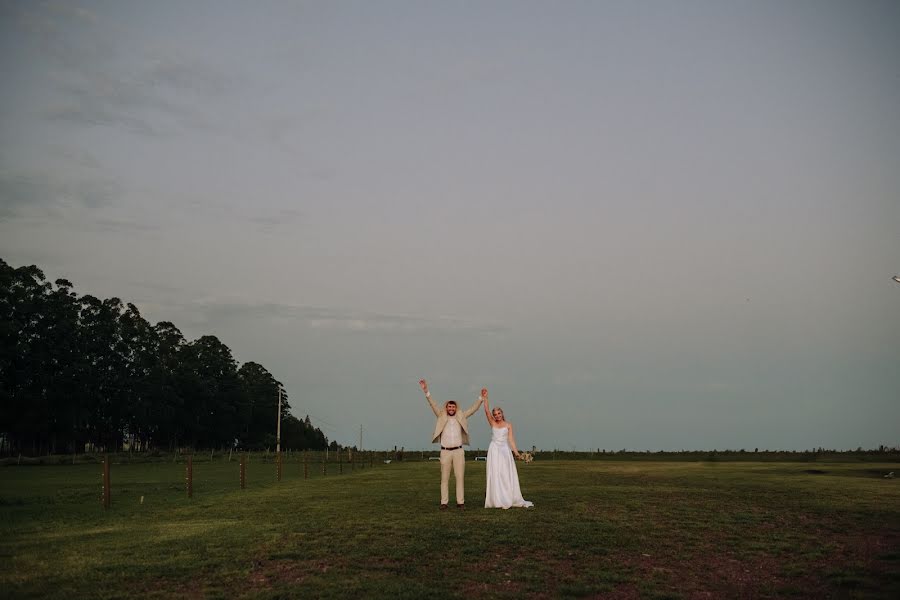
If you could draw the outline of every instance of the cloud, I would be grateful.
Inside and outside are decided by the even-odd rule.
[[[185,127],[207,129],[212,128],[207,109],[210,102],[237,88],[233,77],[190,54],[180,52],[174,45],[142,47],[135,42],[133,32],[102,15],[78,8],[57,4],[26,5],[9,18],[29,39],[33,56],[45,61],[54,80],[56,96],[52,105],[42,112],[48,119],[84,126],[114,127],[138,135],[163,135],[173,133]]]
[[[266,215],[255,215],[246,219],[251,223],[258,226],[261,231],[265,233],[272,233],[279,229],[296,224],[303,215],[301,211],[294,209],[281,209],[275,213]]]
[[[116,181],[103,178],[89,178],[62,182],[44,174],[0,172],[0,220],[8,220],[16,217],[62,213],[72,209],[95,209],[109,206],[121,193],[121,187]]]
[[[506,328],[496,324],[481,322],[465,318],[444,315],[435,317],[384,314],[350,311],[340,311],[317,309],[308,309],[306,317],[310,328],[355,332],[414,333],[473,333],[498,334],[506,332]]]
[[[551,382],[553,386],[561,386],[563,387],[593,385],[598,383],[601,378],[598,372],[593,370],[567,370],[553,374]]]
[[[160,229],[159,225],[143,222],[139,222],[133,219],[99,218],[93,221],[93,225],[100,231],[107,232],[131,232],[135,233],[156,231]]]
[[[160,136],[186,127],[209,130],[212,126],[203,109],[204,102],[212,98],[223,85],[213,82],[221,78],[216,72],[206,67],[184,63],[179,65],[170,65],[161,72],[158,65],[132,67],[136,72],[123,76],[114,75],[112,69],[104,69],[103,65],[81,64],[65,76],[65,80],[57,83],[58,99],[44,114],[48,119],[81,125],[116,127],[135,134]]]
[[[188,59],[169,56],[154,59],[142,75],[143,83],[152,87],[189,92],[202,99],[217,97],[232,90],[234,86],[232,78],[206,65]]]
[[[145,119],[131,115],[125,114],[99,97],[86,97],[80,100],[71,99],[48,109],[44,114],[48,119],[83,126],[104,126],[118,128],[131,133],[150,136],[159,135],[160,131]]]
[[[41,222],[55,221],[63,223],[66,228],[75,228],[94,233],[100,232],[105,233],[114,232],[139,233],[158,230],[159,226],[155,223],[142,221],[128,216],[124,217],[115,215],[115,205],[124,194],[123,186],[116,180],[100,177],[86,177],[63,180],[47,174],[23,173],[0,173],[0,222],[35,220]]]
[[[155,138],[179,137],[193,131],[234,138],[241,143],[265,143],[283,153],[300,154],[303,147],[298,132],[301,120],[314,118],[308,114],[300,120],[295,112],[273,117],[247,113],[243,103],[240,119],[225,117],[220,107],[249,90],[258,90],[248,81],[260,76],[258,72],[239,73],[232,62],[222,62],[225,56],[204,54],[183,40],[165,37],[165,32],[156,32],[151,37],[134,29],[139,20],[137,10],[120,24],[106,12],[93,12],[64,4],[42,3],[6,7],[6,19],[0,13],[0,36],[12,26],[27,39],[15,49],[21,57],[18,68],[26,67],[51,90],[43,93],[43,102],[32,107],[35,113],[56,125],[65,124],[78,128],[108,128],[136,136]],[[311,177],[321,179],[330,177],[330,170],[306,166],[306,170]]]
[[[424,333],[501,335],[508,332],[508,328],[501,324],[462,317],[444,315],[436,316],[390,314],[361,310],[236,301],[223,301],[215,299],[202,299],[188,304],[158,305],[158,309],[164,312],[173,312],[198,325],[214,326],[219,323],[232,323],[239,320],[261,320],[284,321],[306,329],[357,334],[388,334],[411,335]]]
[[[100,169],[103,165],[92,153],[80,148],[75,149],[59,144],[48,144],[46,154],[50,157],[78,167],[90,169]]]

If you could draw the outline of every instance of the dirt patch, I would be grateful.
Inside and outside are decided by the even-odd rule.
[[[319,574],[324,575],[341,566],[334,561],[326,560],[302,560],[266,559],[254,561],[247,576],[247,582],[253,589],[268,589],[287,584],[293,585],[303,583],[308,577]]]
[[[199,580],[195,579],[186,582],[182,581],[175,582],[170,580],[162,579],[155,579],[142,586],[136,583],[135,588],[141,588],[147,593],[140,596],[159,597],[171,597],[184,598],[190,600],[199,600],[206,597],[203,589],[203,585]]]
[[[822,541],[829,551],[801,556],[780,556],[761,554],[738,556],[718,545],[696,550],[691,556],[683,557],[662,553],[609,557],[613,564],[635,569],[643,581],[651,582],[658,593],[667,593],[687,599],[725,598],[773,598],[788,595],[805,598],[815,598],[845,595],[852,590],[869,592],[874,597],[887,597],[891,594],[881,584],[890,585],[891,577],[896,577],[897,562],[885,559],[896,555],[900,546],[900,535],[872,533],[832,536]]]
[[[527,571],[526,561],[532,557],[521,552],[512,555],[496,554],[486,555],[479,566],[479,571],[494,574],[494,578],[488,582],[480,581],[467,581],[461,587],[464,596],[475,598],[494,595],[500,593],[531,598],[541,598],[542,596],[529,595],[525,590],[525,586],[522,580],[522,574]]]

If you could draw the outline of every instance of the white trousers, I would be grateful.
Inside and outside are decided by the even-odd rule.
[[[463,448],[459,448],[455,450],[441,450],[440,458],[441,472],[441,484],[440,488],[441,496],[441,504],[448,504],[449,496],[449,482],[451,467],[454,472],[456,482],[455,486],[456,500],[457,504],[464,504],[464,480],[465,454]]]

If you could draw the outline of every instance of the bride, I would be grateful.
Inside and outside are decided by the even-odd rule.
[[[484,401],[484,407],[485,415],[492,430],[491,440],[488,451],[486,463],[487,481],[485,503],[485,508],[533,507],[533,503],[523,499],[520,488],[514,456],[519,459],[520,454],[516,446],[512,425],[505,420],[502,409],[494,408],[492,412],[489,407],[487,389],[482,389],[481,394]]]

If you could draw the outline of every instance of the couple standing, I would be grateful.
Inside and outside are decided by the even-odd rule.
[[[483,402],[486,419],[493,430],[486,462],[487,481],[485,503],[485,508],[533,507],[533,503],[522,498],[514,456],[519,457],[511,425],[505,419],[501,408],[490,410],[487,389],[483,388],[477,401],[466,411],[460,412],[455,401],[447,401],[442,409],[432,400],[427,383],[424,379],[419,382],[427,400],[437,418],[432,443],[440,442],[441,448],[440,460],[441,470],[441,511],[448,508],[450,471],[454,471],[457,508],[464,509],[464,478],[465,458],[463,446],[469,444],[468,425],[467,418],[476,412]]]

